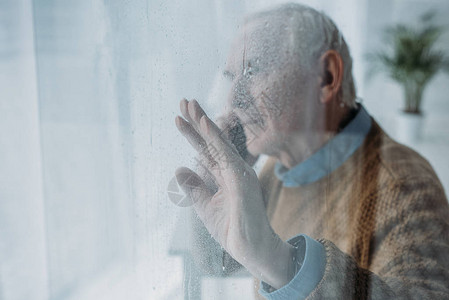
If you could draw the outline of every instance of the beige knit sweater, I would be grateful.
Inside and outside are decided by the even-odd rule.
[[[325,245],[327,259],[324,277],[308,299],[449,299],[449,206],[443,189],[434,171],[427,161],[414,151],[395,142],[384,133],[375,121],[364,143],[343,165],[326,177],[314,183],[294,188],[284,187],[274,174],[275,159],[268,159],[259,177],[264,190],[267,213],[273,229],[284,241],[303,232]],[[256,279],[256,289],[260,285]],[[263,298],[256,292],[257,298]]]

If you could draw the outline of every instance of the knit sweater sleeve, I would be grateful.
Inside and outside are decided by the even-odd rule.
[[[338,247],[328,240],[323,239],[317,240],[323,244],[326,252],[326,262],[325,271],[322,279],[306,300],[325,299],[370,299],[374,300],[393,299],[449,299],[449,208],[444,192],[438,180],[418,178],[395,182],[392,186],[385,187],[390,189],[389,197],[384,194],[376,205],[376,222],[369,246],[370,257],[366,268],[362,268],[353,257],[341,251]]]

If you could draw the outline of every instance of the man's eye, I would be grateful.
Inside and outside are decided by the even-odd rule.
[[[258,71],[258,67],[253,65],[254,64],[249,63],[248,64],[243,70],[243,75],[246,76],[251,76],[255,75]]]
[[[248,67],[243,70],[243,75],[246,76],[252,76],[256,74],[258,70],[256,67]]]

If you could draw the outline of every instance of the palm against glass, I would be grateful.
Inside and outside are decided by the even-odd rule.
[[[178,116],[176,120],[177,127],[199,154],[201,161],[216,184],[216,189],[207,184],[199,175],[187,168],[179,168],[176,172],[177,180],[186,193],[192,198],[195,210],[209,232],[221,245],[225,250],[257,277],[269,278],[273,262],[272,255],[282,249],[284,253],[288,251],[281,239],[275,234],[270,225],[264,208],[262,192],[256,173],[241,157],[235,148],[226,137],[222,135],[218,126],[207,117],[205,113],[196,101],[182,100],[180,104],[182,114],[185,119]]]

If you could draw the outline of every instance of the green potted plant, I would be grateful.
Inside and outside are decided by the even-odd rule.
[[[420,137],[420,133],[422,126],[423,115],[421,109],[424,90],[428,84],[440,70],[448,71],[449,61],[442,51],[436,49],[435,45],[444,29],[434,23],[435,12],[429,12],[424,14],[420,17],[418,26],[399,24],[387,27],[384,32],[384,44],[387,46],[382,50],[368,55],[368,60],[372,63],[371,74],[374,74],[380,71],[385,73],[392,79],[401,85],[404,91],[405,105],[397,120],[397,138],[401,141],[407,143],[415,143]]]

